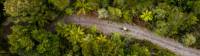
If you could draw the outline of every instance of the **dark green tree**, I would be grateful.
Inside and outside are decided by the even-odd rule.
[[[10,49],[11,52],[14,53],[19,54],[17,55],[28,56],[26,55],[31,56],[39,56],[37,55],[46,56],[58,56],[60,55],[59,46],[59,37],[56,37],[58,36],[51,33],[41,29],[39,30],[35,29],[34,27],[28,26],[27,26],[16,25],[12,27],[12,32],[8,37],[9,42],[11,46]]]

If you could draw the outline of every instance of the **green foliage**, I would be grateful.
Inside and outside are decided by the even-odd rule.
[[[127,55],[140,56],[150,56],[150,52],[147,47],[142,47],[137,44],[135,44],[131,46],[131,53]]]
[[[125,45],[125,41],[124,41],[119,33],[113,33],[111,36],[111,40],[112,42],[115,46],[113,50],[114,51],[113,54],[115,54],[124,56],[126,54],[124,53],[125,49],[124,51]],[[113,55],[115,56],[117,55]]]
[[[123,13],[123,18],[122,19],[127,22],[129,22],[129,23],[133,21],[133,17],[131,11],[132,10],[124,10]]]
[[[115,55],[111,53],[113,49],[114,45],[111,43],[112,42],[107,39],[106,40],[106,36],[100,35],[101,36],[97,36],[93,44],[94,44],[93,47],[94,45],[93,50],[94,48],[94,54],[97,55],[103,55],[101,56],[110,55]]]
[[[105,8],[109,6],[109,4],[110,0],[102,0],[99,2],[102,8]]]
[[[94,33],[92,34],[97,33],[97,29],[96,25],[91,26],[88,30],[90,30],[87,32],[92,33]]]
[[[115,7],[122,8],[124,6],[124,2],[126,1],[122,0],[113,0],[113,4]]]
[[[106,9],[102,8],[103,9],[98,9],[97,13],[98,11],[98,18],[106,18],[110,15],[108,15],[108,11]]]
[[[93,5],[91,2],[86,2],[86,0],[77,0],[74,4],[75,8],[78,9],[77,14],[77,15],[81,15],[81,14],[85,15],[87,13],[92,10],[95,10],[97,8],[94,6]]]
[[[200,10],[199,12],[200,6],[200,1],[197,1],[193,2],[191,6],[194,13],[198,15],[200,15]]]
[[[195,37],[191,34],[186,34],[182,40],[183,44],[187,46],[189,46],[195,43],[196,41],[196,37]]]
[[[25,48],[26,51],[30,51],[34,44],[27,35],[25,35],[28,31],[28,29],[24,27],[20,26],[13,26],[12,28],[13,30],[11,31],[13,31],[11,35],[7,36],[9,37],[9,42],[11,45],[11,52],[15,53],[21,49],[19,48]]]
[[[164,0],[165,2],[173,6],[175,6],[179,7],[183,10],[187,12],[190,12],[193,6],[194,2],[196,2],[196,0]]]
[[[84,38],[84,33],[82,28],[76,25],[70,24],[72,25],[66,25],[62,23],[58,23],[56,28],[58,33],[62,35],[60,36],[62,36],[70,42],[72,47],[71,46],[70,52],[72,52],[72,54],[77,55],[81,55],[80,51],[79,53],[80,47],[79,45],[81,44],[79,44],[82,38]]]
[[[83,39],[81,43],[82,43],[81,46],[83,55],[89,56],[87,55],[91,56],[89,55],[100,56],[110,56],[123,55],[123,50],[120,46],[122,45],[117,45],[117,43],[111,42],[112,41],[106,38],[108,37],[101,35],[92,37],[92,35],[88,35],[87,37]],[[120,44],[119,42],[118,44]]]
[[[60,10],[62,10],[66,7],[69,6],[70,2],[69,0],[48,0],[49,3],[51,3]]]
[[[132,0],[132,1],[129,0],[129,1],[127,1],[127,4],[129,4],[130,7],[127,6],[127,8],[133,8],[135,10],[139,11],[140,12],[153,8],[154,0]],[[130,2],[129,1],[130,1]],[[131,6],[132,5],[132,6]]]
[[[162,4],[158,4],[161,6],[157,6],[153,11],[154,15],[155,13],[154,18],[158,20],[163,20],[167,17],[168,13],[168,10],[169,12],[172,8],[168,5],[165,3],[160,3]]]
[[[8,37],[9,42],[10,46],[10,51],[19,55],[25,56],[29,55],[34,56],[64,56],[62,55],[70,56],[68,55],[75,56],[120,56],[124,56],[128,55],[133,56],[150,56],[150,51],[156,53],[152,55],[159,56],[161,55],[166,56],[174,56],[174,54],[154,46],[151,44],[144,42],[140,42],[134,41],[134,43],[129,43],[129,40],[124,40],[118,33],[114,33],[110,36],[106,36],[102,34],[97,32],[96,27],[92,27],[88,29],[72,24],[67,25],[62,23],[58,23],[56,27],[56,32],[49,32],[44,29],[48,28],[49,24],[53,22],[60,14],[55,13],[59,11],[64,13],[69,16],[75,13],[78,15],[85,15],[91,13],[93,14],[98,13],[98,18],[109,18],[113,20],[131,23],[133,20],[135,24],[139,22],[139,25],[144,23],[148,27],[150,26],[152,30],[163,36],[176,37],[176,39],[180,39],[184,45],[189,46],[196,44],[199,46],[198,42],[199,36],[196,36],[199,32],[195,34],[193,33],[195,29],[196,30],[200,29],[198,26],[200,25],[198,21],[199,21],[200,9],[200,1],[196,0],[165,0],[161,1],[155,0],[100,0],[43,0],[4,0],[0,0],[0,3],[3,3],[5,7],[4,8],[5,12],[10,16],[7,18],[13,18],[14,24],[12,28],[12,33]],[[3,9],[1,9],[0,18],[6,18]],[[156,51],[151,51],[152,49],[156,49]],[[139,18],[144,21],[137,20]],[[192,34],[186,34],[190,32]],[[182,38],[180,37],[185,36]]]
[[[111,19],[120,19],[118,18],[122,17],[122,13],[121,9],[112,7],[108,7],[108,11]]]
[[[146,56],[150,55],[150,49],[148,48],[153,48],[154,45],[144,42],[141,43],[150,44],[144,46],[140,46],[136,40],[136,43],[138,44],[132,43],[134,44],[129,44],[125,42],[129,42],[128,40],[124,40],[119,33],[114,33],[110,36],[111,37],[100,34],[95,33],[96,31],[96,27],[94,27],[94,26],[88,29],[85,29],[77,25],[71,24],[57,23],[57,27],[56,29],[58,34],[62,36],[65,40],[70,42],[68,43],[71,43],[66,45],[71,46],[66,50],[65,55],[75,55],[92,56],[116,56],[120,55],[123,56],[127,55]],[[169,53],[167,52],[169,55],[175,55],[170,53]],[[158,52],[156,52],[156,54],[161,54]],[[125,49],[129,49],[131,51],[129,51]],[[167,51],[159,51],[161,52],[165,52]],[[129,47],[126,47],[126,43],[128,46]],[[150,47],[147,47],[148,45]],[[165,55],[167,54],[162,54]],[[155,49],[157,49],[156,47]]]
[[[0,0],[1,5],[5,0]]]
[[[191,25],[192,26],[196,24],[197,24],[198,19],[197,18],[194,14],[190,13],[187,14],[187,13],[182,12],[179,8],[175,7],[173,8],[168,5],[164,3],[163,3],[161,4],[159,5],[161,6],[157,6],[157,7],[154,11],[155,16],[154,17],[156,21],[155,21],[152,23],[156,25],[155,30],[158,34],[168,36],[172,36],[176,34],[179,34],[179,31],[190,31],[186,29],[191,29]]]
[[[13,19],[11,20],[16,24],[24,23],[32,25],[39,27],[43,27],[51,21],[54,20],[57,15],[56,13],[55,15],[55,11],[51,11],[53,10],[46,6],[49,4],[45,4],[45,1],[39,0],[6,0],[4,4],[5,8],[5,12],[11,16],[9,17]]]
[[[143,11],[141,16],[140,14],[140,18],[145,21],[147,21],[145,22],[153,20],[153,15],[151,11],[146,10],[144,13]]]
[[[6,13],[10,15],[15,17],[18,16],[24,16],[31,15],[35,15],[40,12],[40,9],[43,8],[44,8],[44,6],[42,0],[6,0],[4,4]]]
[[[28,56],[26,55],[36,56],[40,55],[45,56],[55,56],[60,55],[59,50],[59,38],[55,35],[54,35],[51,33],[41,29],[39,30],[37,30],[31,27],[27,26],[24,26],[16,25],[12,27],[12,33],[8,36],[9,40],[10,45],[11,43],[10,51],[13,53],[17,53],[19,55],[23,55]]]
[[[75,11],[71,8],[67,8],[66,10],[65,8],[65,14],[68,15],[72,15],[74,12]]]

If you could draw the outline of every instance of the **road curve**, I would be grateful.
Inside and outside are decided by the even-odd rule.
[[[159,36],[145,29],[139,27],[135,25],[126,24],[122,24],[109,21],[103,20],[97,19],[99,18],[94,17],[78,16],[74,15],[72,16],[68,16],[70,17],[65,16],[62,21],[66,22],[67,23],[73,23],[88,27],[93,26],[91,25],[95,25],[97,28],[97,30],[105,34],[109,34],[114,32],[118,32],[125,36],[125,35],[129,35],[134,36],[134,38],[142,40],[146,40],[151,42],[155,44],[160,46],[161,47],[168,49],[173,52],[177,54],[179,56],[179,55],[182,56],[200,56],[200,51],[195,49],[185,47],[181,44],[173,40],[167,39]],[[121,30],[122,27],[125,27],[130,30],[128,32],[126,31]]]

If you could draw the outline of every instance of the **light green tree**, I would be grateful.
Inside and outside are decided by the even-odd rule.
[[[142,12],[142,15],[140,15],[140,18],[145,21],[147,21],[145,22],[149,21],[153,20],[153,15],[152,11],[145,10],[147,11]]]
[[[6,0],[4,4],[5,7],[4,7],[7,14],[8,14],[15,17],[16,16],[24,16],[31,15],[35,15],[40,12],[40,9],[44,7],[42,0]]]

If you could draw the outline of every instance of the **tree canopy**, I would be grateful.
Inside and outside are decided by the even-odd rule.
[[[7,48],[0,42],[0,52],[7,52],[15,55],[24,56],[84,56],[152,56],[150,55],[157,56],[161,55],[166,56],[176,56],[171,52],[154,45],[146,41],[133,39],[129,40],[129,36],[122,36],[118,33],[114,33],[110,35],[105,35],[98,31],[95,26],[93,27],[86,28],[82,26],[68,23],[61,22],[62,17],[70,16],[72,15],[97,17],[100,19],[107,20],[116,21],[120,23],[127,23],[137,25],[148,29],[162,36],[167,37],[174,39],[179,42],[188,47],[193,47],[199,49],[200,47],[200,26],[199,22],[200,18],[200,0],[0,0],[0,32],[0,36],[6,38],[0,38],[1,42],[5,41],[5,44],[9,46]],[[5,47],[9,50],[4,50]]]

